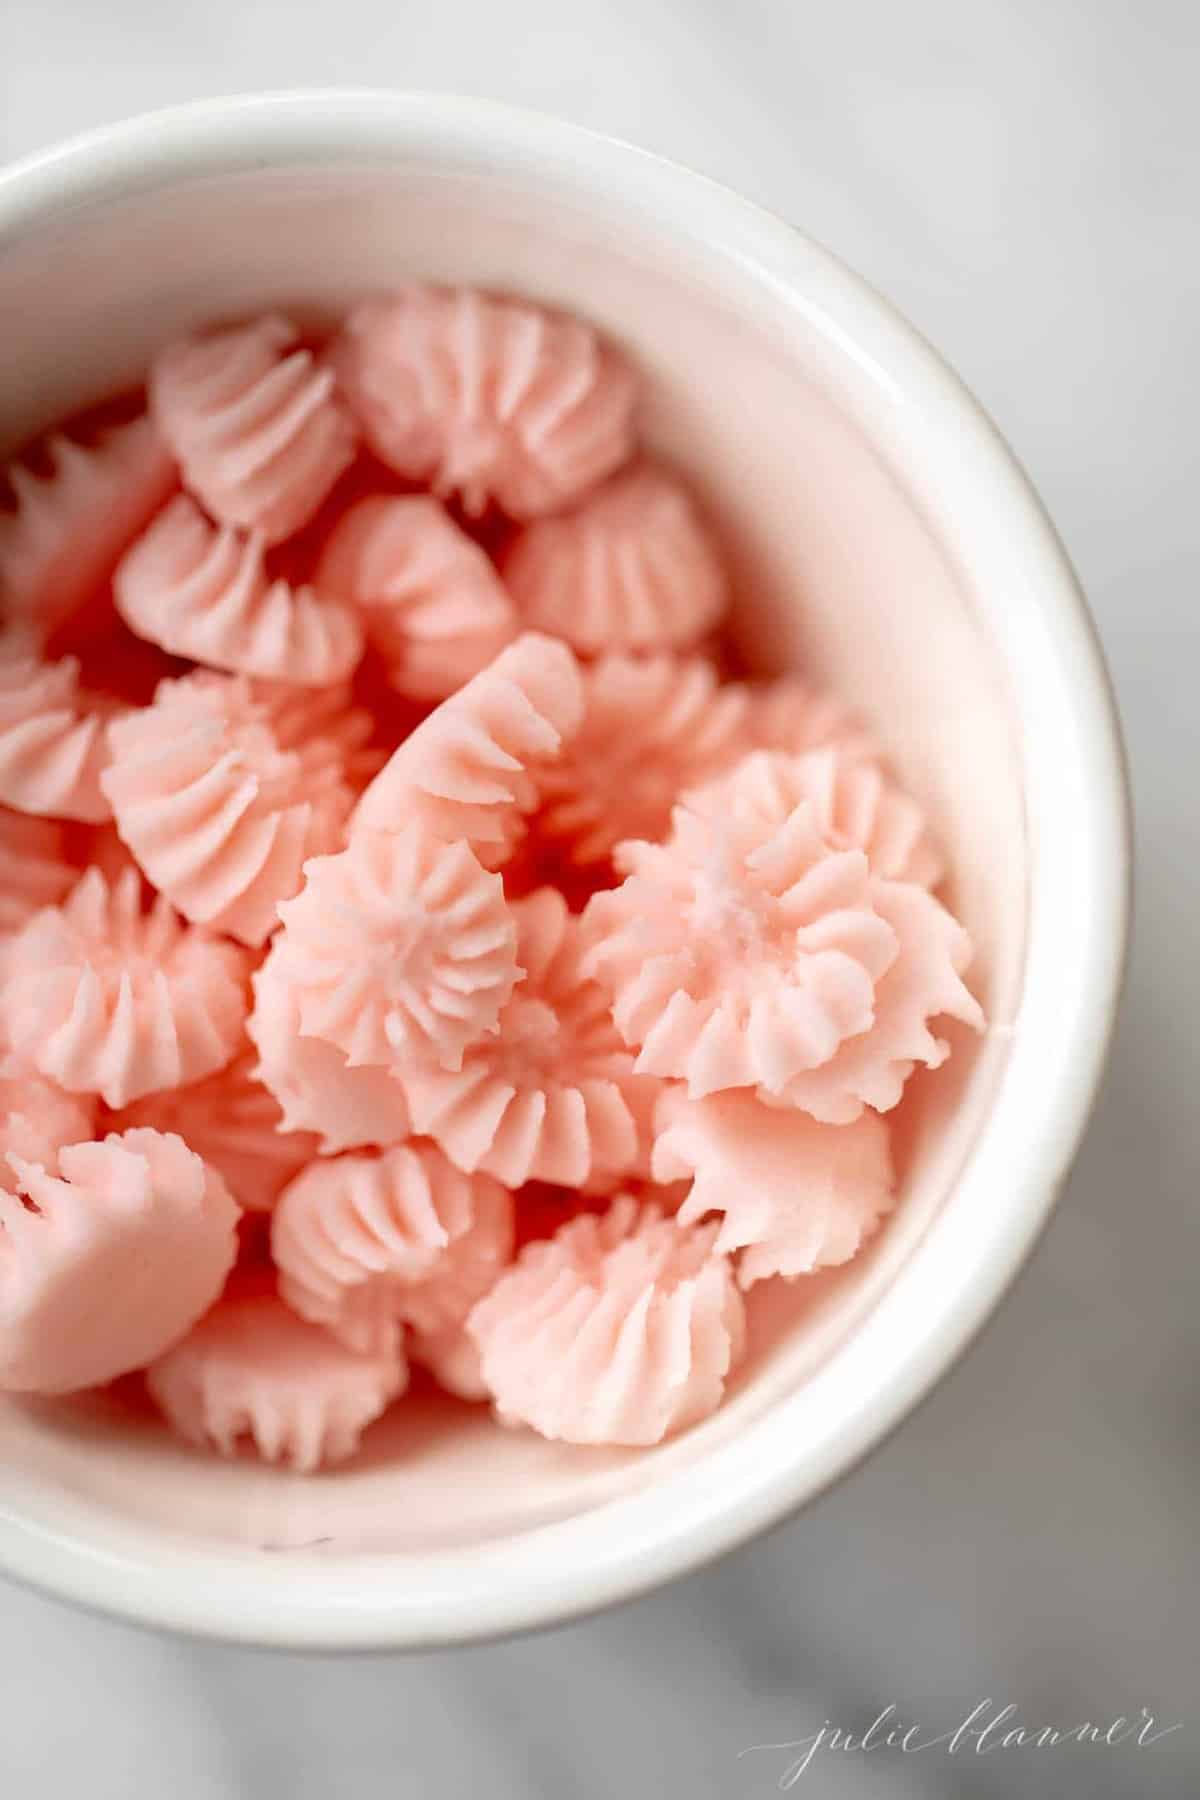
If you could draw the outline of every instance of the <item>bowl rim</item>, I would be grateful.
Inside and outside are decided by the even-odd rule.
[[[1022,581],[1023,617],[1004,647],[1023,723],[1023,765],[1040,770],[1032,797],[1053,829],[1039,837],[1020,1021],[993,1103],[955,1188],[976,1202],[973,1237],[958,1235],[939,1250],[953,1286],[938,1316],[905,1288],[906,1263],[871,1313],[817,1374],[857,1402],[822,1441],[797,1451],[788,1434],[789,1395],[752,1421],[740,1438],[644,1490],[464,1556],[451,1550],[404,1561],[405,1583],[395,1582],[396,1557],[357,1557],[345,1564],[310,1553],[268,1558],[232,1548],[155,1550],[134,1527],[118,1527],[101,1542],[45,1524],[0,1499],[0,1573],[122,1619],[228,1641],[295,1649],[396,1649],[456,1644],[562,1622],[645,1592],[730,1550],[809,1502],[881,1442],[946,1373],[1003,1297],[1044,1227],[1085,1126],[1107,1056],[1122,980],[1129,920],[1131,855],[1128,781],[1116,707],[1095,630],[1069,560],[1031,484],[986,413],[937,353],[877,292],[802,232],[704,175],[617,139],[532,111],[477,98],[354,89],[229,96],[156,111],[80,135],[0,170],[0,243],[58,211],[199,175],[306,161],[456,152],[502,156],[514,167],[557,163],[612,196],[632,193],[672,231],[678,219],[718,240],[762,282],[840,335],[901,404],[905,434],[919,433],[927,456],[967,505],[973,531]],[[1064,895],[1087,894],[1083,917],[1054,895],[1060,879]],[[904,1348],[892,1364],[870,1364],[891,1338]],[[864,1391],[854,1387],[865,1358],[873,1379]],[[1044,769],[1034,753],[1066,746]],[[1005,1206],[987,1209],[1001,1177]]]

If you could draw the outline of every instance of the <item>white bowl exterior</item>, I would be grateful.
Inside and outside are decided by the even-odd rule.
[[[848,1273],[772,1299],[750,1372],[715,1418],[670,1446],[633,1456],[572,1451],[462,1415],[402,1411],[359,1466],[315,1480],[205,1460],[96,1407],[0,1406],[0,1567],[87,1603],[196,1632],[291,1646],[449,1643],[576,1614],[692,1567],[810,1498],[876,1442],[944,1371],[1002,1293],[1050,1208],[1095,1090],[1115,1003],[1123,951],[1128,853],[1119,739],[1101,662],[1069,567],[1025,480],[989,424],[933,353],[850,273],[790,229],[698,176],[574,128],[477,102],[376,95],[311,95],[193,107],[145,119],[15,169],[0,180],[0,343],[21,349],[0,366],[0,444],[138,376],[156,345],[188,325],[276,304],[327,317],[360,293],[429,274],[525,292],[582,312],[627,346],[648,374],[647,435],[690,471],[719,515],[735,556],[745,646],[763,666],[801,666],[859,703],[876,722],[953,854],[952,900],[979,944],[976,984],[992,1021],[986,1040],[922,1085],[907,1147],[903,1206],[877,1246]]]

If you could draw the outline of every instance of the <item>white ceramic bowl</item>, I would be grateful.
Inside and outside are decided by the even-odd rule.
[[[691,471],[720,514],[736,559],[745,647],[768,666],[801,665],[854,699],[877,722],[954,856],[952,900],[974,934],[990,1032],[918,1088],[906,1138],[901,1208],[870,1253],[840,1276],[788,1291],[760,1331],[749,1373],[714,1419],[659,1450],[629,1455],[574,1451],[467,1416],[403,1408],[352,1469],[313,1479],[202,1458],[99,1405],[0,1407],[0,1568],[50,1591],[136,1620],[239,1640],[298,1647],[431,1646],[569,1618],[692,1569],[802,1505],[878,1442],[948,1368],[997,1302],[1046,1219],[1079,1137],[1104,1059],[1123,963],[1129,853],[1121,745],[1104,669],[1074,576],[1035,495],[987,419],[937,356],[864,284],[792,228],[697,175],[574,127],[468,99],[318,93],[205,104],[140,119],[25,162],[0,180],[0,447],[138,375],[159,343],[190,324],[280,303],[321,317],[361,292],[421,275],[511,289],[579,310],[627,346],[647,373],[649,436]]]

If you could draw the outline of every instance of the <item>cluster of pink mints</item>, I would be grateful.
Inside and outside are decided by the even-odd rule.
[[[943,869],[922,817],[849,712],[795,678],[726,680],[721,642],[728,581],[711,531],[678,477],[637,451],[635,373],[583,323],[531,305],[463,290],[416,287],[362,305],[320,346],[274,315],[173,343],[152,364],[143,411],[48,437],[9,470],[0,550],[0,1390],[50,1396],[136,1373],[175,1431],[230,1454],[245,1440],[304,1471],[353,1455],[364,1429],[405,1393],[411,1364],[508,1423],[574,1443],[648,1445],[712,1412],[742,1357],[753,1286],[849,1261],[894,1201],[888,1117],[916,1065],[943,1061],[936,1020],[983,1021],[963,978],[971,945],[934,893]]]

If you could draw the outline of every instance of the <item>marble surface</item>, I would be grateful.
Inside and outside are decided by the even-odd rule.
[[[1137,946],[1109,1083],[1057,1219],[1016,1291],[964,1363],[892,1442],[802,1518],[702,1575],[595,1622],[505,1645],[403,1660],[272,1658],[144,1636],[6,1587],[0,1594],[0,1792],[49,1800],[116,1800],[168,1790],[183,1800],[489,1795],[501,1800],[663,1795],[722,1800],[777,1791],[798,1751],[747,1750],[837,1725],[860,1732],[889,1702],[927,1738],[953,1729],[984,1699],[1036,1727],[1151,1713],[1181,1728],[1152,1746],[820,1751],[793,1789],[835,1797],[1175,1796],[1200,1792],[1196,1227],[1200,1147],[1194,1023],[1200,1003],[1197,649],[1196,406],[1200,358],[1197,80],[1200,20],[1188,0],[974,0],[845,0],[831,9],[785,0],[611,0],[587,8],[556,0],[431,7],[408,0],[341,0],[336,9],[225,0],[187,9],[139,0],[6,0],[0,15],[0,157],[150,105],[237,89],[364,81],[498,94],[619,132],[709,171],[796,220],[876,281],[948,355],[996,416],[1039,485],[1081,570],[1110,656],[1127,723],[1139,816],[1141,875]]]

